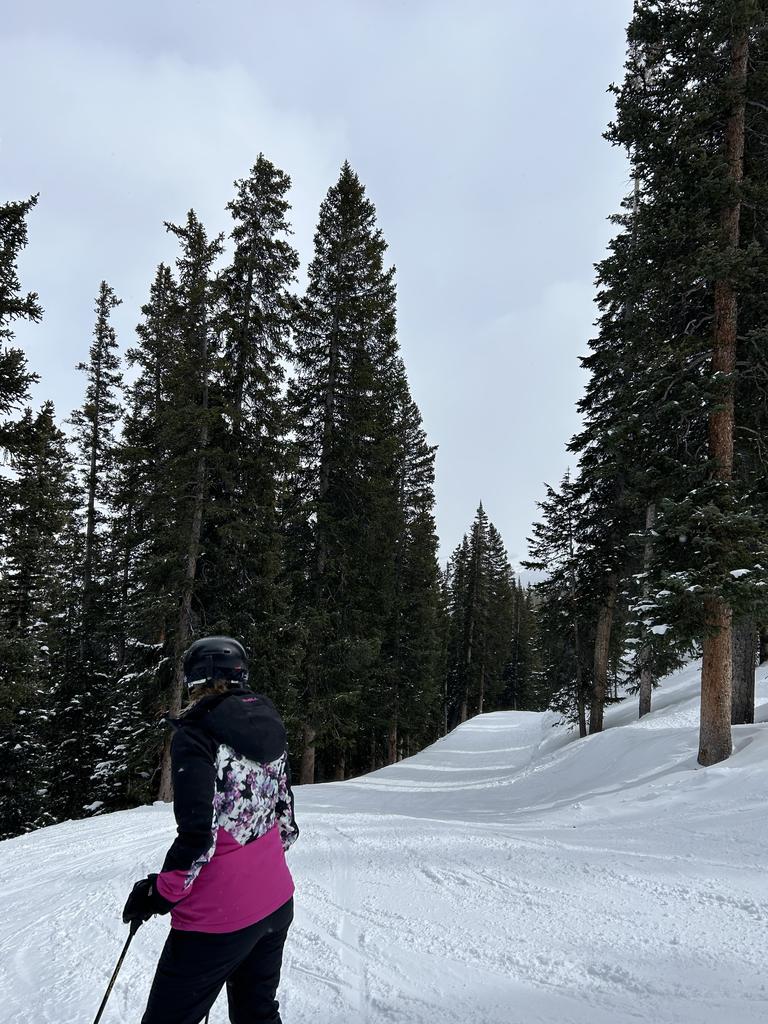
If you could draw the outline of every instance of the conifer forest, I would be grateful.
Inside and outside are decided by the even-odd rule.
[[[397,281],[369,183],[346,161],[320,204],[311,253],[293,247],[291,177],[264,153],[244,153],[242,176],[221,199],[231,228],[211,234],[192,209],[181,222],[156,225],[174,239],[176,260],[158,266],[129,338],[113,327],[121,281],[92,280],[92,336],[64,341],[80,374],[81,402],[72,410],[32,402],[31,389],[46,386],[46,367],[34,365],[15,337],[19,323],[46,324],[45,297],[18,266],[46,197],[36,193],[0,197],[0,772],[0,837],[171,797],[166,714],[177,715],[186,700],[180,659],[193,640],[211,633],[237,637],[250,654],[251,685],[276,701],[288,726],[294,784],[348,779],[407,758],[475,715],[498,710],[557,711],[581,736],[602,731],[605,708],[629,690],[642,717],[652,710],[657,680],[693,657],[702,657],[699,764],[724,762],[732,752],[731,725],[754,721],[756,665],[768,658],[768,8],[765,0],[635,0],[622,76],[611,88],[615,111],[604,137],[629,159],[628,193],[611,215],[612,239],[596,268],[596,320],[592,338],[573,337],[572,352],[587,374],[564,478],[543,484],[524,559],[517,565],[482,494],[473,495],[474,519],[441,550],[435,516],[435,459],[441,438],[427,435],[399,342]],[[513,441],[498,472],[514,476]]]

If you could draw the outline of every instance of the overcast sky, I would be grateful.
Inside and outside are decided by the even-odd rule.
[[[162,221],[181,221],[193,206],[211,233],[230,229],[224,206],[260,151],[291,175],[295,240],[306,268],[319,204],[348,158],[374,201],[397,270],[400,337],[413,391],[432,442],[437,444],[437,519],[444,557],[462,537],[481,498],[515,561],[526,556],[525,543],[545,481],[556,483],[569,463],[564,445],[578,424],[574,407],[584,382],[577,362],[593,330],[594,265],[611,234],[607,219],[629,186],[626,160],[600,137],[613,111],[607,85],[620,79],[631,0],[300,0],[268,4],[259,0],[142,0],[121,4],[76,0],[0,0],[3,28],[0,44],[0,202],[40,192],[21,269],[24,287],[40,292],[45,322],[17,334],[42,380],[35,397],[52,397],[63,416],[81,401],[81,381],[73,366],[88,353],[97,285],[105,277],[124,300],[114,319],[122,344],[129,344],[157,262],[175,255]]]

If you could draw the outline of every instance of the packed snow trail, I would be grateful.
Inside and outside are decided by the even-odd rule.
[[[730,762],[707,769],[697,767],[698,665],[665,680],[651,716],[638,723],[634,698],[608,710],[605,733],[579,742],[550,715],[499,712],[474,719],[415,757],[355,781],[295,789],[301,838],[288,854],[297,884],[297,917],[287,943],[281,1001],[285,1024],[631,1024],[763,1024],[768,1014],[768,814],[768,729],[762,724],[734,728],[736,751]],[[126,934],[119,912],[133,880],[159,867],[174,830],[170,808],[158,805],[59,825],[0,844],[0,1020],[5,1024],[90,1024]],[[155,918],[137,934],[102,1021],[106,1024],[138,1024],[168,921]],[[226,1002],[223,993],[211,1014],[211,1024],[225,1024]],[[768,699],[768,674],[760,672],[759,700]],[[757,718],[768,720],[768,705],[761,706]]]

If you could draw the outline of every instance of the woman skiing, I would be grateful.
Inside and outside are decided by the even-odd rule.
[[[271,701],[247,688],[248,668],[244,647],[228,637],[209,637],[196,641],[184,655],[184,676],[193,703],[171,725],[175,728],[171,751],[175,817],[179,831],[159,872],[135,883],[122,915],[125,922],[170,912],[172,926],[157,967],[142,1024],[200,1024],[226,981],[231,1024],[281,1024],[276,995],[280,975],[283,947],[293,915],[293,884],[284,853],[300,834],[294,818],[284,724]]]

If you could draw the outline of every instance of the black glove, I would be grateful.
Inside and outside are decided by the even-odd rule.
[[[155,914],[164,914],[169,912],[175,904],[161,896],[156,887],[157,874],[151,874],[135,883],[123,909],[123,922],[128,923],[135,920],[146,921]]]

